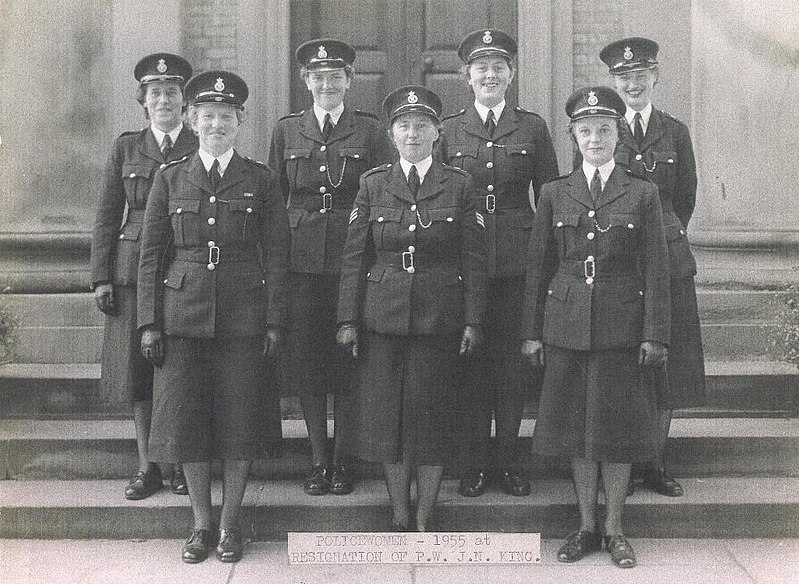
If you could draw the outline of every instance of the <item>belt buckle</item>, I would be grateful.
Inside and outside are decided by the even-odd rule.
[[[325,211],[332,210],[332,194],[330,193],[324,193],[322,199],[323,197],[323,207],[322,207]]]
[[[586,283],[589,287],[593,287],[596,273],[596,265],[593,256],[589,256],[589,258],[584,261],[584,274],[586,279]]]
[[[415,272],[414,260],[414,256],[413,252],[407,251],[402,252],[402,266],[405,271],[412,274]]]
[[[493,214],[495,212],[496,204],[496,198],[494,194],[487,194],[486,197],[486,202],[485,204],[486,210],[489,214]]]
[[[209,247],[209,259],[208,257],[209,264],[217,265],[219,263],[220,255],[220,248],[217,246]]]

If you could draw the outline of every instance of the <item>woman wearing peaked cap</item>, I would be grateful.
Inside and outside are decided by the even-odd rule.
[[[506,105],[505,97],[516,72],[515,58],[517,50],[516,41],[501,30],[477,30],[463,38],[459,50],[466,81],[474,97],[473,104],[442,122],[442,138],[437,148],[443,161],[466,170],[473,178],[477,203],[485,219],[488,246],[489,300],[486,324],[486,350],[463,369],[462,432],[466,468],[458,490],[464,496],[475,497],[483,494],[490,479],[489,470],[493,470],[498,486],[507,493],[516,496],[530,495],[529,482],[519,467],[517,447],[525,396],[538,381],[518,354],[518,327],[521,311],[526,249],[534,214],[530,199],[531,186],[537,201],[543,184],[558,175],[557,160],[546,123],[539,115]],[[489,455],[492,414],[496,421],[496,453]],[[489,460],[496,460],[495,469],[489,469]]]
[[[395,162],[372,170],[363,175],[352,212],[343,256],[338,311],[338,342],[351,350],[358,361],[359,424],[358,452],[363,459],[382,463],[393,512],[392,529],[410,530],[414,519],[417,531],[428,531],[445,464],[451,453],[453,439],[451,417],[457,390],[456,371],[477,349],[484,316],[486,287],[484,231],[484,216],[476,209],[471,180],[465,172],[433,161],[432,148],[437,137],[441,102],[435,93],[421,86],[404,86],[387,95],[382,107],[390,124],[390,136],[400,154]],[[415,470],[418,499],[414,518],[410,514],[410,485]]]
[[[197,137],[182,123],[185,106],[184,85],[191,75],[193,69],[182,57],[167,53],[155,53],[142,58],[134,68],[134,75],[139,83],[136,98],[143,107],[148,126],[141,130],[123,133],[116,141],[105,169],[93,233],[91,257],[92,284],[98,309],[106,314],[102,359],[102,383],[113,393],[123,386],[130,395],[136,432],[139,465],[138,472],[125,488],[125,497],[131,501],[146,498],[162,487],[161,471],[147,453],[152,411],[153,367],[141,356],[137,329],[136,296],[141,230],[145,207],[156,170],[167,163],[183,157],[197,150]],[[172,491],[177,494],[188,494],[181,467],[176,464],[172,479]]]
[[[194,517],[193,533],[182,549],[182,560],[190,564],[205,560],[212,545],[222,562],[236,562],[242,557],[243,541],[238,519],[252,459],[265,454],[262,439],[264,420],[272,423],[267,438],[277,441],[280,436],[279,400],[275,391],[264,396],[265,361],[276,356],[285,323],[285,302],[289,238],[288,221],[277,174],[263,164],[241,156],[233,149],[249,88],[239,76],[226,71],[209,71],[193,77],[185,87],[190,103],[189,118],[199,137],[199,151],[157,172],[145,215],[138,292],[138,321],[143,355],[156,366],[150,453],[155,460],[183,460]],[[211,459],[223,460],[223,499],[218,533],[212,533]]]
[[[286,358],[281,360],[281,375],[286,393],[299,394],[312,450],[312,467],[304,483],[304,491],[309,495],[346,494],[352,491],[354,479],[351,466],[344,458],[347,433],[352,429],[350,398],[352,361],[337,347],[335,341],[336,310],[341,256],[350,211],[357,192],[359,178],[367,170],[391,160],[391,146],[376,116],[353,108],[343,102],[354,76],[355,51],[346,43],[333,39],[316,39],[303,44],[295,50],[302,77],[313,98],[313,106],[304,112],[287,116],[279,120],[273,133],[269,160],[270,166],[280,172],[282,193],[287,202],[292,238],[289,314],[289,329]],[[327,453],[327,429],[328,393],[334,394],[335,441],[332,462]]]
[[[576,91],[566,103],[570,131],[583,156],[583,164],[569,175],[544,185],[530,241],[522,326],[522,353],[534,365],[545,365],[543,388],[533,440],[534,453],[569,457],[580,516],[580,529],[569,536],[557,555],[559,561],[572,562],[601,547],[597,503],[600,478],[605,495],[604,543],[617,567],[628,568],[636,564],[635,554],[623,534],[622,517],[631,463],[649,460],[656,451],[655,422],[658,391],[665,381],[666,346],[669,340],[669,277],[663,268],[667,257],[660,202],[656,186],[629,173],[613,159],[625,108],[623,100],[608,87],[589,87]]]
[[[688,128],[674,117],[653,107],[651,100],[659,76],[658,43],[645,38],[636,37],[619,40],[604,47],[599,56],[608,66],[613,85],[626,104],[626,125],[622,130],[616,152],[616,160],[641,176],[646,176],[658,186],[662,206],[669,257],[671,312],[671,343],[669,349],[668,384],[660,397],[658,427],[658,451],[655,457],[644,465],[641,474],[645,485],[663,495],[676,497],[683,494],[683,487],[665,471],[664,455],[673,409],[705,405],[705,382],[704,359],[694,277],[696,273],[696,263],[687,240],[687,230],[695,206],[697,179],[693,148]],[[631,480],[630,491],[635,487]]]

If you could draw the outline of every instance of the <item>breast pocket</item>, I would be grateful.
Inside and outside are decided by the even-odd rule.
[[[512,171],[517,177],[531,175],[532,171],[532,162],[535,151],[533,143],[523,143],[519,144],[508,144],[505,148]]]
[[[660,184],[666,184],[674,179],[676,172],[676,166],[678,161],[676,151],[670,150],[665,150],[661,151],[652,151],[652,167],[651,172],[656,176],[656,181]]]
[[[576,230],[579,226],[580,220],[580,214],[574,213],[569,214],[553,214],[552,223],[553,234],[555,239],[558,250],[558,257],[565,258],[571,242],[576,236]]]
[[[152,183],[152,177],[155,171],[154,167],[148,165],[134,164],[123,164],[122,169],[122,178],[126,196],[129,205],[139,208],[143,208],[146,202]]]
[[[446,150],[447,164],[463,169],[465,169],[469,162],[477,158],[479,149],[479,145],[475,143],[474,144],[466,143],[456,143],[454,144],[448,144]]]
[[[196,199],[169,199],[169,213],[176,246],[180,247],[197,243],[200,239],[199,218],[200,201]]]
[[[609,214],[604,217],[598,216],[596,222],[596,230],[606,239],[612,254],[616,251],[634,249],[639,246],[642,226],[640,214],[632,213],[617,213],[613,214]]]
[[[370,210],[370,225],[375,249],[380,250],[393,249],[392,240],[396,238],[400,230],[400,224],[402,217],[403,210],[401,208],[389,207],[372,207]]]
[[[258,228],[261,224],[263,211],[263,201],[254,197],[243,199],[234,199],[230,200],[228,205],[229,211],[229,222],[230,228],[225,231],[226,235],[231,241],[236,242],[255,241],[258,236]]]

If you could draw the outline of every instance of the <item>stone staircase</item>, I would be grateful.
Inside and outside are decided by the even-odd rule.
[[[0,538],[175,538],[184,536],[192,518],[188,500],[164,490],[143,501],[126,501],[121,492],[137,462],[133,429],[125,396],[103,395],[98,382],[102,321],[89,294],[4,295],[23,325],[16,363],[0,368],[0,478]],[[769,346],[775,324],[773,292],[707,289],[699,292],[707,364],[709,403],[705,408],[678,411],[667,448],[670,468],[686,488],[686,496],[672,500],[640,489],[628,501],[625,530],[633,537],[799,537],[799,390],[796,366],[774,361]],[[362,464],[356,492],[348,496],[309,497],[302,493],[301,480],[309,465],[307,439],[295,400],[284,400],[285,454],[282,458],[257,462],[245,499],[244,523],[250,538],[271,540],[285,538],[288,531],[321,531],[384,530],[388,520],[388,501],[378,465]],[[533,481],[533,495],[518,499],[492,491],[474,500],[457,495],[456,469],[451,469],[442,489],[437,517],[440,530],[537,531],[548,537],[563,537],[575,526],[577,514],[564,462],[529,456],[525,466]],[[522,447],[528,449],[534,423],[534,404],[522,425]]]

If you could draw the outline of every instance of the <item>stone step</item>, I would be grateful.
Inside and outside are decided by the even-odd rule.
[[[122,479],[131,476],[137,465],[137,454],[132,420],[0,420],[0,477],[15,480],[48,480]],[[667,466],[675,477],[756,476],[799,477],[799,419],[770,419],[678,418],[673,421],[667,451]],[[264,478],[293,479],[297,485],[308,472],[310,461],[307,435],[303,420],[283,420],[283,429],[285,453],[281,458],[255,462],[252,475]],[[568,468],[563,462],[524,454],[530,451],[535,420],[526,419],[522,424],[519,450],[523,468],[530,478],[563,478],[568,476]],[[361,463],[358,472],[365,477],[378,477],[382,473],[378,465]],[[459,469],[464,460],[456,460],[448,470],[448,476],[460,476]],[[332,421],[329,425],[329,436],[333,433]]]
[[[53,418],[126,417],[129,413],[129,403],[104,403],[99,394],[100,368],[98,364],[14,364],[0,365],[0,395],[4,401],[0,412],[0,418]],[[681,411],[680,416],[717,417],[799,416],[799,370],[795,365],[772,361],[746,361],[720,360],[706,362],[708,390],[708,404],[705,408]],[[283,417],[296,417],[301,415],[294,398],[283,400]],[[532,404],[528,412],[533,413],[536,408]]]
[[[0,481],[0,538],[73,539],[124,539],[183,538],[192,524],[189,497],[174,496],[165,489],[142,501],[126,501],[121,495],[125,480],[99,481]],[[799,537],[799,478],[721,477],[683,479],[686,494],[679,498],[669,498],[639,489],[627,502],[624,519],[626,535],[635,538],[734,538]],[[380,478],[362,482],[351,496],[308,497],[294,481],[249,481],[240,523],[246,536],[258,540],[282,540],[289,531],[387,531],[390,514],[385,486]],[[533,480],[531,497],[514,498],[494,491],[473,499],[457,495],[457,480],[444,480],[435,514],[437,531],[540,532],[547,538],[565,537],[578,522],[572,486],[567,479]],[[217,511],[221,496],[221,485],[215,484],[213,498]]]

